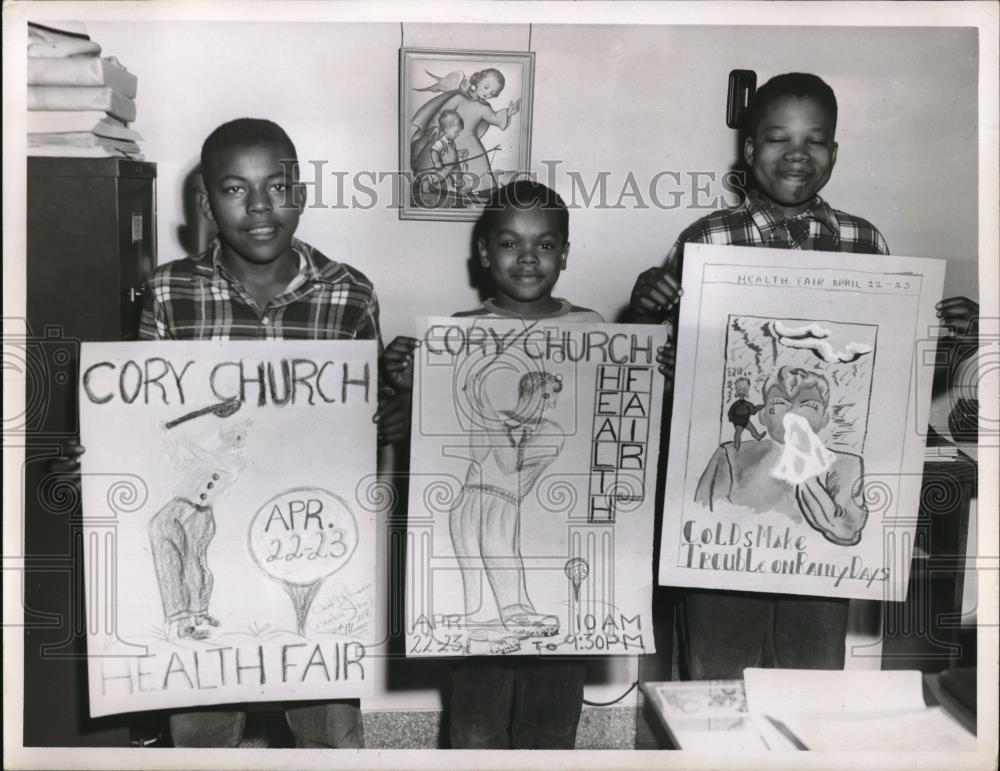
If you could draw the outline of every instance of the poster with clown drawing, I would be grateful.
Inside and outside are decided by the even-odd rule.
[[[918,355],[919,345],[936,327],[934,304],[941,299],[945,263],[940,260],[689,244],[686,248],[677,342],[678,350],[659,575],[662,585],[904,601],[920,498],[924,435],[917,416],[926,412],[934,370]]]
[[[90,716],[257,701],[355,698],[372,694],[380,663],[374,652],[379,643],[376,505],[369,492],[376,480],[377,351],[375,341],[212,341],[83,342],[79,378],[81,430],[86,449],[81,464]]]

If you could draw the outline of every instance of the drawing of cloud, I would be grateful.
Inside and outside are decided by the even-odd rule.
[[[835,351],[826,338],[830,337],[830,332],[817,324],[810,324],[800,327],[793,327],[776,320],[773,324],[774,332],[778,335],[779,341],[783,346],[807,350],[811,350],[816,357],[827,363],[851,363],[872,352],[873,346],[865,343],[849,342],[842,351]]]
[[[780,321],[773,321],[773,328],[776,334],[781,338],[804,339],[822,339],[830,336],[830,332],[817,324],[813,323],[800,327],[794,327],[786,324]]]

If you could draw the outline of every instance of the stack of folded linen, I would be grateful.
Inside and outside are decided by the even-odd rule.
[[[101,47],[90,39],[82,25],[74,22],[29,24],[27,122],[29,155],[73,157],[124,157],[142,160],[139,133],[127,126],[136,116],[137,78],[112,57],[101,57]]]

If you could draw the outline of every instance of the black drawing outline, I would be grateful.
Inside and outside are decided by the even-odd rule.
[[[244,422],[220,427],[218,447],[206,449],[186,439],[174,440],[168,446],[172,464],[186,472],[180,484],[186,489],[193,479],[205,477],[204,489],[199,485],[198,501],[193,501],[183,489],[149,519],[147,527],[156,577],[168,636],[204,640],[212,635],[206,627],[220,627],[221,621],[209,613],[209,605],[214,585],[214,576],[208,564],[207,550],[216,533],[214,511],[209,499],[215,500],[235,483],[248,462],[242,453],[246,445],[246,435],[252,423]],[[230,417],[237,410],[228,408],[221,413],[216,405],[164,424],[161,430],[166,431],[187,420],[209,414]]]
[[[558,635],[560,622],[557,615],[538,613],[528,594],[520,545],[521,503],[561,452],[564,441],[560,424],[544,418],[544,411],[553,407],[563,386],[561,377],[539,370],[525,372],[518,380],[518,402],[512,410],[496,410],[485,391],[486,374],[510,366],[502,358],[481,358],[479,366],[464,374],[462,391],[476,418],[469,432],[470,461],[463,486],[449,514],[449,536],[461,571],[465,612],[461,624],[467,631],[466,652],[484,642],[495,655],[519,651],[521,639]],[[479,618],[483,571],[486,575],[497,606],[499,618]],[[540,451],[529,456],[527,449],[532,437],[540,435],[543,428],[546,443],[535,448]],[[511,586],[511,572],[516,574]]]
[[[759,512],[770,510],[776,502],[756,498],[752,486],[748,487],[746,481],[753,469],[766,469],[768,476],[792,486],[798,515],[829,542],[841,546],[853,546],[859,543],[868,518],[868,511],[864,501],[857,498],[855,491],[864,478],[864,461],[861,455],[830,450],[821,443],[811,427],[804,432],[811,445],[797,452],[816,452],[814,460],[823,466],[821,471],[796,482],[775,475],[775,454],[781,463],[794,445],[784,433],[797,422],[808,423],[808,419],[795,411],[793,406],[806,392],[815,391],[821,400],[822,416],[816,420],[824,425],[830,418],[830,382],[821,372],[785,365],[775,369],[762,388],[763,414],[775,398],[786,404],[781,439],[775,436],[775,426],[767,426],[767,436],[754,442],[741,452],[734,442],[725,442],[718,447],[699,478],[694,497],[695,502],[712,511],[718,499]],[[743,494],[742,500],[733,500],[738,483]],[[793,513],[778,508],[781,512],[794,517]],[[718,487],[728,485],[722,493]],[[776,398],[773,393],[776,389],[780,391]]]

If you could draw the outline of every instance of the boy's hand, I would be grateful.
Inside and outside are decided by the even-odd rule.
[[[380,401],[379,409],[373,418],[378,427],[378,444],[383,445],[400,443],[407,439],[410,429],[411,395],[407,390],[401,393],[396,393]]]
[[[413,384],[414,358],[413,352],[419,345],[419,341],[411,337],[397,336],[383,352],[382,361],[383,377],[395,389],[411,391]]]
[[[676,355],[676,349],[672,346],[662,346],[657,349],[657,361],[660,373],[664,376],[664,389],[665,395],[669,398],[672,393],[675,375]]]
[[[966,297],[959,297],[946,298],[936,305],[938,318],[949,331],[949,338],[959,343],[978,345],[979,327],[979,304]]]
[[[80,459],[85,450],[83,446],[75,442],[64,442],[60,449],[60,454],[49,462],[48,473],[60,475],[59,484],[66,484],[71,486],[75,492],[76,500],[81,500],[82,490],[80,471],[81,465]]]
[[[74,442],[67,442],[62,444],[60,455],[50,462],[50,471],[56,473],[79,473],[81,464],[80,458],[85,451],[84,447]]]
[[[683,292],[679,281],[671,272],[669,268],[653,267],[640,274],[633,288],[630,300],[630,314],[636,321],[649,323],[663,319],[678,301]]]
[[[660,373],[669,380],[673,380],[675,372],[676,356],[676,350],[672,345],[662,346],[657,348],[657,361]]]

